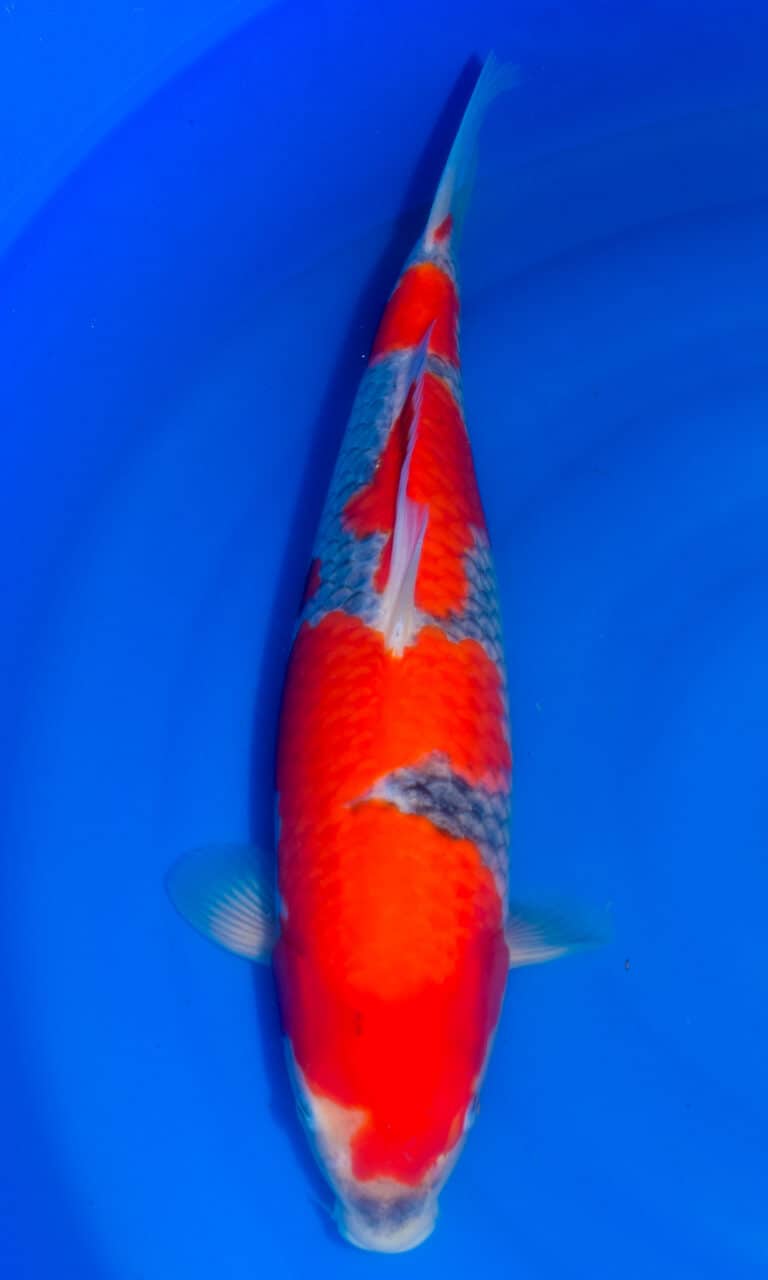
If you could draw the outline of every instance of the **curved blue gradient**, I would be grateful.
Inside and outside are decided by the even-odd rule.
[[[408,1275],[515,1277],[754,1277],[768,1262],[764,920],[768,703],[768,99],[764,79],[768,39],[758,4],[572,5],[286,3],[238,6],[66,7],[10,0],[0,15],[0,433],[3,725],[0,741],[0,947],[3,987],[0,1273],[5,1278],[63,1274],[90,1280],[370,1274],[389,1265]],[[382,304],[419,229],[473,77],[473,59],[490,48],[521,63],[522,84],[489,118],[462,251],[463,353],[467,413],[498,566],[507,639],[516,763],[512,888],[519,897],[571,899],[611,915],[615,941],[596,954],[513,976],[480,1114],[428,1245],[395,1261],[365,1257],[338,1241],[288,1092],[271,983],[185,931],[162,895],[162,873],[179,850],[209,840],[267,839],[272,822],[271,765],[280,682],[325,484]]]

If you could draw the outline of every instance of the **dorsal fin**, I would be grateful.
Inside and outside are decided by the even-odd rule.
[[[399,657],[411,641],[419,623],[414,597],[416,580],[428,518],[427,508],[409,498],[407,491],[412,459],[417,440],[429,346],[433,325],[431,323],[417,347],[413,349],[405,378],[401,412],[408,408],[407,443],[399,479],[389,572],[381,603],[380,624],[388,647]]]

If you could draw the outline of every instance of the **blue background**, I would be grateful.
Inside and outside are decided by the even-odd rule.
[[[0,2],[0,338],[1,838],[0,1273],[4,1278],[73,1275],[82,1280],[379,1274],[510,1277],[751,1277],[768,1266],[768,1044],[765,957],[768,686],[768,88],[768,21],[763,3],[457,3],[106,3]],[[271,982],[186,931],[162,896],[162,872],[180,848],[269,833],[272,742],[282,671],[325,483],[382,304],[419,230],[472,79],[471,57],[491,48],[521,64],[523,83],[489,117],[462,255],[466,407],[499,570],[510,670],[517,777],[512,882],[517,896],[575,899],[613,917],[614,944],[591,956],[513,975],[477,1126],[445,1195],[439,1230],[424,1248],[396,1260],[364,1256],[337,1241],[296,1122],[283,1069]]]

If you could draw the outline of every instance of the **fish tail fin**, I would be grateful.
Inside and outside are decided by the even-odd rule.
[[[426,244],[430,247],[446,239],[453,233],[458,236],[463,222],[475,172],[477,139],[486,111],[497,95],[519,83],[519,69],[515,64],[500,63],[492,52],[484,63],[465,111],[446,163],[430,213],[425,234]]]

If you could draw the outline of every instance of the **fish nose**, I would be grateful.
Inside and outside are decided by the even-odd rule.
[[[339,1201],[336,1213],[339,1229],[348,1242],[362,1249],[385,1253],[398,1253],[413,1249],[426,1240],[434,1228],[438,1211],[437,1194],[433,1191],[416,1191],[385,1198],[372,1195],[353,1194]]]

